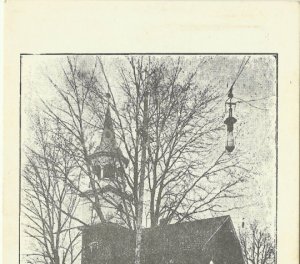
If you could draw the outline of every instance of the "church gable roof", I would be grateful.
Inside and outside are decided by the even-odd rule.
[[[171,254],[186,251],[196,252],[200,253],[205,247],[219,232],[222,228],[227,223],[230,229],[234,229],[229,215],[220,217],[198,220],[190,222],[186,222],[144,229],[142,236],[142,250],[141,254],[144,256]],[[90,243],[87,241],[103,240],[107,246],[112,247],[114,255],[120,258],[134,256],[134,246],[135,242],[134,235],[134,231],[128,229],[117,225],[108,223],[106,224],[100,224],[84,229],[84,239],[85,243]],[[107,256],[101,255],[101,248],[99,252],[102,258],[110,258],[110,255]],[[103,246],[103,241],[99,243]]]
[[[177,224],[172,224],[144,230],[143,239],[143,249],[146,254],[156,254],[162,252],[171,252],[181,250],[194,250],[192,249],[202,250],[209,241],[221,228],[226,221],[231,218],[227,216],[220,217],[198,220],[190,222],[185,222]]]

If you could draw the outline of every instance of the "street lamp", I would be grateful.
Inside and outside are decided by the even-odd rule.
[[[229,105],[229,115],[224,122],[227,126],[227,140],[225,148],[229,153],[233,151],[235,147],[234,143],[234,139],[233,132],[234,125],[237,121],[237,119],[232,116],[232,106],[237,104],[231,102],[233,96],[230,94],[228,99],[229,101],[230,102],[225,101],[225,106],[228,105]]]

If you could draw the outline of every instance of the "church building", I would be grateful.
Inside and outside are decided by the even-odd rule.
[[[145,228],[142,233],[141,264],[244,264],[241,247],[230,216],[218,217],[174,224],[162,225],[152,228]],[[134,264],[135,240],[135,233],[134,231],[116,223],[98,223],[94,221],[90,221],[88,226],[82,227],[82,264]],[[93,172],[99,183],[100,188],[96,191],[107,192],[123,199],[126,195],[126,185],[122,180],[122,173],[128,165],[128,161],[117,146],[110,110],[108,107],[105,117],[104,126],[100,145],[90,157]],[[95,189],[86,191],[85,195],[95,195]],[[91,218],[93,218],[93,209],[91,206]],[[131,197],[125,197],[127,200]]]

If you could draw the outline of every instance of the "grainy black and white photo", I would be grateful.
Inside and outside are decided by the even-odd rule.
[[[21,72],[20,89],[21,98],[20,179],[20,264],[43,264],[276,264],[277,205],[277,54],[202,54],[62,54],[20,55]]]

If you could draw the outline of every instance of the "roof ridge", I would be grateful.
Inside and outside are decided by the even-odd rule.
[[[142,228],[144,229],[142,230],[150,230],[155,228],[155,229],[168,227],[169,226],[174,226],[178,225],[189,224],[197,222],[201,222],[203,221],[215,219],[222,218],[226,218],[224,221],[228,218],[230,218],[230,215],[223,215],[225,216],[209,217],[211,218],[197,219],[192,221],[188,221],[179,223],[175,223],[164,225],[163,226],[159,225],[155,227]]]
[[[221,224],[220,227],[229,219],[231,219],[230,215],[223,215],[225,216],[210,217],[212,218],[197,219],[193,221],[184,222],[178,223],[168,224],[168,225],[152,227],[144,228],[141,230],[150,230],[164,228],[170,226],[175,226],[179,225],[195,223],[196,222],[200,222],[208,220],[224,218],[224,220]],[[119,227],[127,230],[132,231],[132,230],[126,227],[122,226],[117,223],[111,222],[106,222],[102,223],[97,223],[89,225],[87,228],[93,228],[108,225]]]

